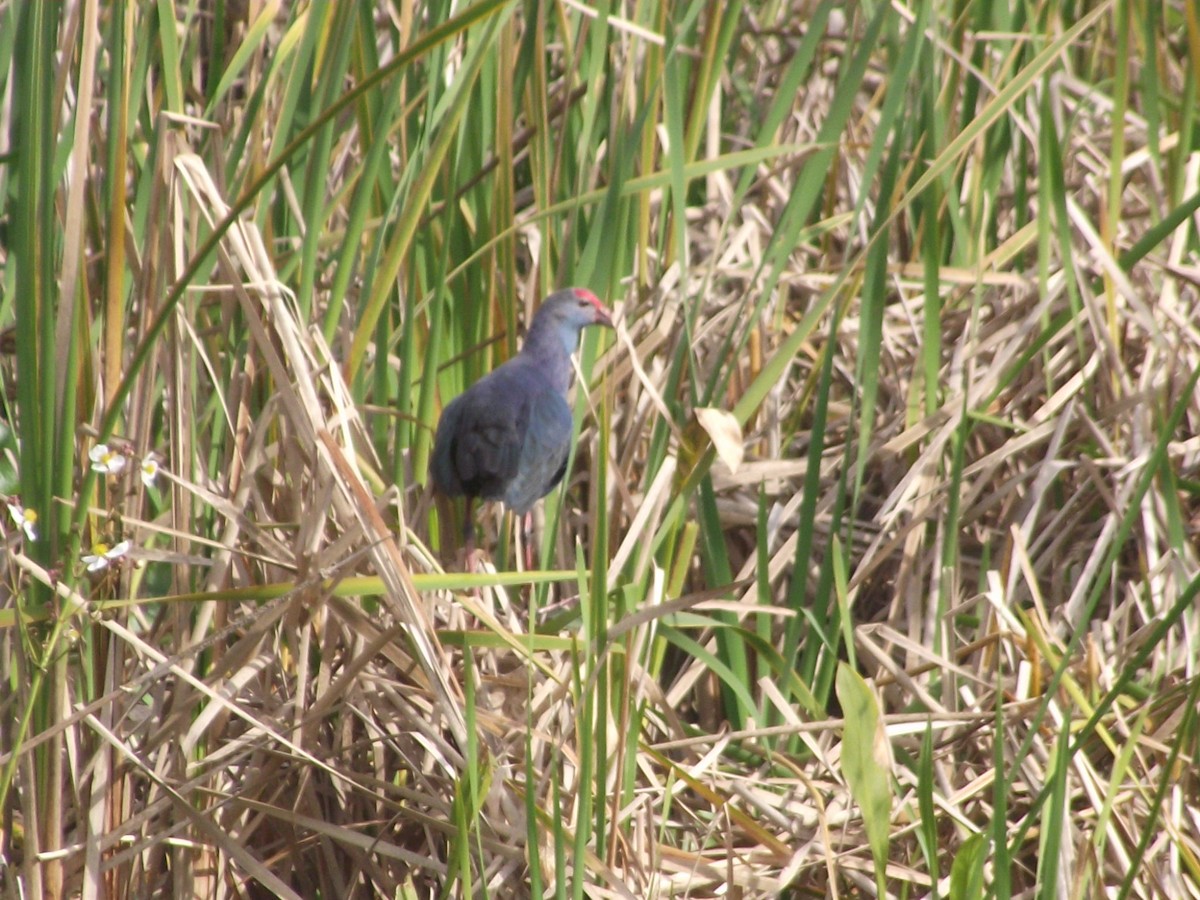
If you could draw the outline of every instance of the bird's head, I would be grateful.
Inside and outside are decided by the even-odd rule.
[[[547,297],[535,315],[535,319],[545,318],[554,322],[557,327],[567,327],[579,329],[592,325],[614,326],[611,313],[591,291],[583,288],[567,288],[558,291]]]
[[[586,326],[597,325],[613,327],[612,315],[593,293],[583,288],[566,288],[549,295],[537,310],[529,327],[524,346],[525,352],[541,359],[560,358],[560,348],[568,358],[578,347],[581,332]]]

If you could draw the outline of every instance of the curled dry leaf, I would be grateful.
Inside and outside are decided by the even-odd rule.
[[[695,411],[697,420],[709,435],[720,458],[729,468],[731,473],[735,473],[742,463],[744,452],[743,436],[741,428],[735,417],[728,411],[710,407],[698,407]]]

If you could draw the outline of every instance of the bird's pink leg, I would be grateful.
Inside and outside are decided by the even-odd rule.
[[[477,554],[475,535],[475,528],[472,513],[473,498],[468,496],[466,500],[466,505],[464,531],[464,569],[468,572],[477,572],[481,569]]]
[[[525,556],[525,567],[526,571],[532,571],[534,567],[533,530],[533,516],[531,511],[524,514],[521,518],[521,523]]]

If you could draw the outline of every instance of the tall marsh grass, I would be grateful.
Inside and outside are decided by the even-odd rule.
[[[0,491],[6,498],[0,640],[0,884],[4,897],[1200,897],[1198,574],[1200,511],[1199,15],[1191,2],[625,2],[36,2],[0,3]],[[586,340],[574,399],[579,435],[568,479],[543,504],[530,572],[512,522],[498,509],[482,513],[488,564],[465,574],[457,545],[462,513],[430,496],[427,465],[438,412],[449,399],[514,352],[537,300],[562,284],[587,285],[617,310],[618,329]]]

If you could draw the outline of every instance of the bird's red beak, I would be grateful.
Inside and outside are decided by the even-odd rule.
[[[586,289],[578,288],[574,290],[577,298],[588,301],[595,309],[593,324],[603,325],[612,328],[614,324],[611,311],[603,305],[596,295]]]

